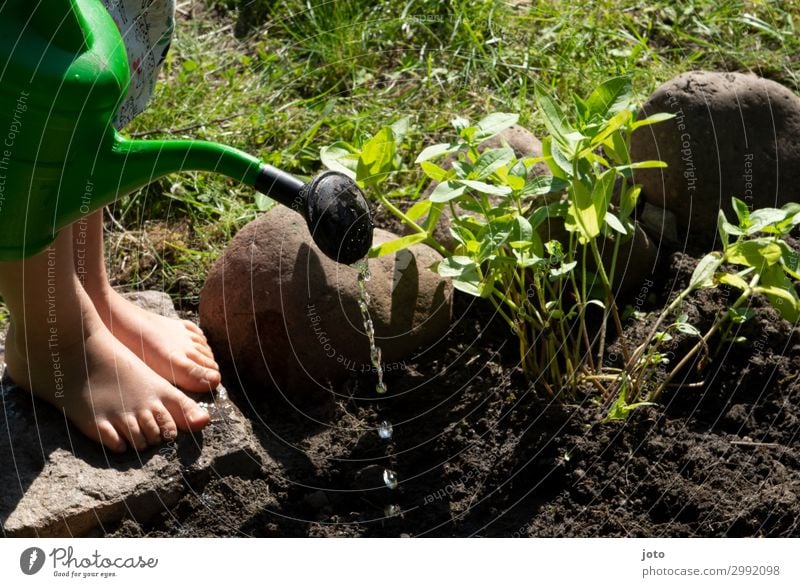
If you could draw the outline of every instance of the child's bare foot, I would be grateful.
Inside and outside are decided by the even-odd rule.
[[[26,333],[11,330],[7,339],[6,358],[8,373],[15,382],[41,398],[64,410],[68,418],[86,435],[116,452],[123,452],[128,445],[138,450],[175,438],[178,430],[199,430],[209,422],[209,415],[193,401],[154,372],[112,335],[104,325],[84,293],[84,303],[73,309],[79,320],[75,329],[75,319],[61,319],[50,328],[38,329],[29,327]]]
[[[219,369],[207,341],[200,328],[191,322],[167,318],[142,309],[120,295],[109,286],[99,295],[90,294],[102,320],[110,332],[158,374],[182,389],[194,392],[208,392],[216,388],[221,380]]]

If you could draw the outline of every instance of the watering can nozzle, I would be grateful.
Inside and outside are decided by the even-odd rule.
[[[343,173],[332,171],[323,172],[307,184],[289,174],[269,165],[262,165],[254,186],[256,190],[295,210],[305,217],[313,239],[323,253],[340,263],[349,265],[364,258],[372,245],[374,228],[366,198],[354,181]]]

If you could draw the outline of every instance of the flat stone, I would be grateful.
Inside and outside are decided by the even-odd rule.
[[[6,376],[0,383],[0,488],[0,526],[5,537],[57,537],[80,536],[104,530],[126,516],[142,522],[172,506],[190,487],[203,483],[212,476],[235,474],[240,476],[257,475],[270,460],[253,434],[250,423],[230,401],[221,387],[214,395],[198,396],[198,400],[207,402],[212,421],[202,432],[193,435],[180,434],[176,441],[139,453],[130,451],[122,455],[113,454],[84,436],[67,422],[61,412],[16,386]]]
[[[151,290],[145,290],[143,291],[137,291],[125,292],[120,295],[142,308],[151,312],[170,318],[180,318],[169,295],[163,292]]]
[[[278,207],[250,223],[239,232],[210,272],[201,294],[200,307],[201,325],[224,372],[246,389],[275,389],[297,393],[319,392],[329,396],[333,384],[357,373],[367,374],[373,372],[368,341],[359,309],[359,292],[356,269],[331,261],[312,243],[304,220],[290,209]],[[388,370],[399,370],[408,356],[441,340],[448,331],[452,314],[452,284],[429,269],[442,258],[429,247],[417,245],[408,249],[368,261],[372,276],[366,287],[371,299],[369,306],[378,345],[382,350],[383,363]],[[399,238],[389,232],[375,229],[375,244]]]
[[[641,129],[632,135],[631,156],[634,161],[661,160],[668,164],[665,169],[641,169],[635,171],[635,182],[642,184],[642,198],[657,210],[662,209],[675,214],[678,244],[707,249],[717,238],[717,217],[720,209],[724,210],[730,220],[736,221],[731,206],[731,197],[742,199],[750,208],[777,207],[800,198],[800,99],[789,89],[773,81],[748,74],[695,71],[682,74],[666,82],[653,93],[641,109],[640,118],[663,112],[673,114],[675,118]]]

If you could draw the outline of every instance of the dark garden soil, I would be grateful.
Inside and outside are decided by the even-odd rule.
[[[119,536],[523,536],[800,536],[800,333],[757,299],[755,316],[736,333],[744,342],[710,345],[715,356],[700,373],[695,366],[681,380],[696,385],[667,391],[660,406],[637,408],[625,422],[601,423],[605,410],[589,395],[566,401],[549,397],[526,382],[518,366],[518,348],[503,322],[478,301],[458,295],[453,326],[446,340],[386,374],[390,394],[377,400],[367,376],[338,387],[339,400],[298,410],[273,398],[277,394],[230,392],[241,408],[250,416],[267,453],[281,465],[282,475],[218,477],[192,488],[177,506],[142,525],[128,518],[111,534]],[[657,310],[689,277],[695,261],[685,254],[669,255],[630,300],[641,311]],[[694,325],[703,327],[722,311],[730,292],[720,291],[695,295],[685,309]],[[640,340],[647,328],[647,319],[629,318],[627,337]],[[393,422],[394,436],[387,444],[374,431],[383,419]],[[381,477],[385,466],[397,472],[399,487],[387,489]],[[687,343],[678,339],[671,350],[678,355]],[[398,514],[386,517],[386,506],[398,505]]]

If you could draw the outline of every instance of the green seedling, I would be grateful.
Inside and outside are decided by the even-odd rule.
[[[730,224],[723,211],[719,212],[718,229],[722,242],[722,251],[711,252],[702,258],[695,269],[688,285],[659,316],[648,339],[636,350],[626,365],[625,376],[620,382],[618,402],[657,401],[664,390],[680,372],[698,358],[699,353],[709,353],[709,341],[722,330],[722,340],[739,341],[740,337],[730,337],[730,329],[752,316],[753,311],[747,306],[753,295],[762,294],[785,320],[797,324],[800,319],[800,299],[792,281],[800,279],[800,256],[788,243],[786,238],[792,230],[800,224],[800,203],[791,203],[779,209],[767,208],[751,211],[742,200],[733,197],[733,205],[739,224]],[[665,332],[672,328],[699,338],[698,342],[656,383],[652,384],[655,373],[652,363],[648,358],[659,351],[661,327],[692,293],[700,289],[716,288],[722,285],[728,286],[740,291],[739,295],[702,336],[697,329],[680,319]]]

